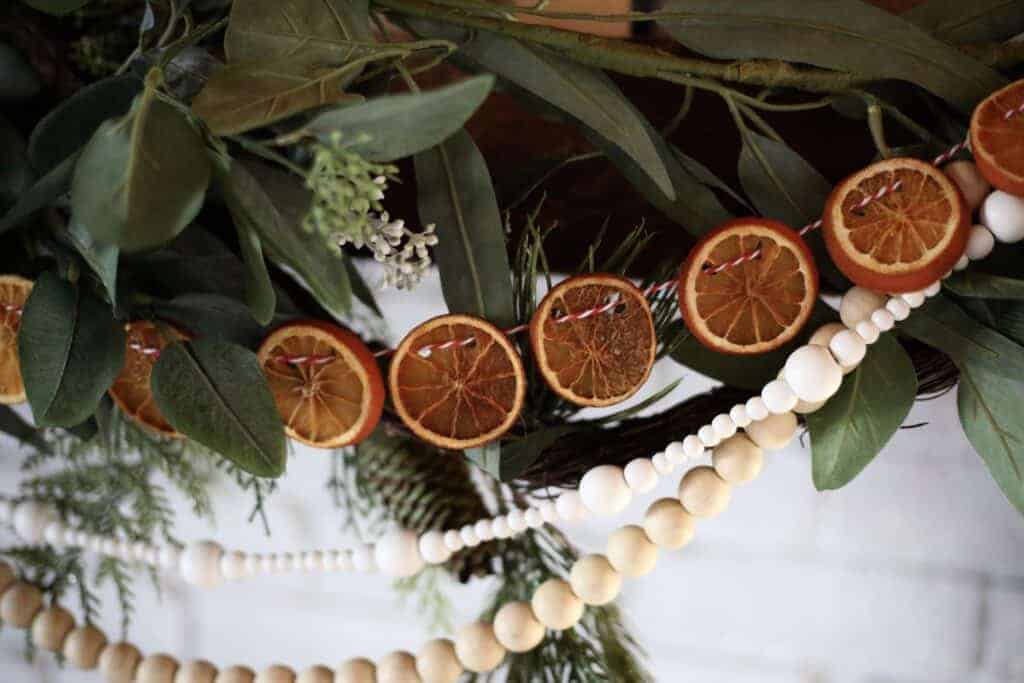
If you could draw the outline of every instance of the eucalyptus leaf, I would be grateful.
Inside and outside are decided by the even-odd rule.
[[[908,20],[940,39],[950,43],[1001,42],[1024,32],[1024,11],[1017,0],[972,0],[968,2],[961,0],[927,0],[902,13],[901,18]]]
[[[157,301],[152,306],[153,310],[159,318],[168,320],[197,337],[221,339],[254,349],[265,337],[268,331],[266,327],[256,322],[249,308],[238,301],[229,297],[216,294],[200,293],[191,293],[177,296],[168,301]]]
[[[260,477],[278,477],[285,472],[287,451],[283,425],[265,378],[254,353],[237,345],[215,339],[199,339],[191,342],[176,342],[164,348],[152,371],[151,388],[158,408],[175,429],[201,444],[219,453],[247,472]]]
[[[351,286],[352,292],[359,301],[369,308],[379,317],[384,317],[376,301],[372,291],[362,276],[351,258],[345,258],[344,262]]]
[[[8,435],[20,442],[31,446],[43,452],[50,452],[50,448],[38,429],[26,421],[13,409],[6,405],[0,405],[0,432]]]
[[[0,234],[22,223],[30,218],[38,211],[54,203],[62,194],[66,193],[70,185],[78,155],[74,154],[66,159],[53,169],[38,179],[27,189],[20,196],[15,204],[0,219]]]
[[[562,437],[578,430],[580,426],[570,423],[548,426],[530,433],[518,439],[505,441],[501,446],[499,460],[496,471],[487,470],[491,474],[502,481],[511,481],[523,473],[543,455],[543,451]]]
[[[26,152],[26,143],[20,132],[4,117],[0,115],[0,157],[4,160],[3,165],[0,169],[0,212],[5,212],[17,202],[27,188],[32,184],[33,176]]]
[[[1024,402],[1020,401],[1024,393],[1024,383],[1010,378],[999,372],[969,361],[959,364],[960,378],[957,399],[960,420],[965,433],[977,453],[981,456],[999,487],[1012,504],[1024,515]]]
[[[20,0],[25,4],[37,10],[57,16],[63,16],[81,8],[88,4],[92,0]]]
[[[21,52],[9,44],[0,42],[0,101],[17,101],[29,99],[39,92],[41,86],[41,82],[35,69],[25,59]]]
[[[113,316],[110,307],[98,299],[82,286],[69,284],[52,272],[45,272],[38,278],[26,303],[18,336],[18,347],[23,378],[29,403],[38,425],[70,427],[83,421],[94,412],[99,401],[123,367],[125,348],[125,335],[123,327]]]
[[[48,113],[37,123],[30,136],[28,151],[30,161],[38,173],[47,173],[85,145],[99,126],[109,119],[124,115],[130,108],[134,99],[142,88],[142,81],[134,76],[113,76],[85,86]]]
[[[79,224],[75,220],[71,220],[68,225],[68,239],[100,280],[106,291],[111,304],[116,304],[118,263],[120,249],[115,246],[99,244],[95,242],[90,234]]]
[[[411,94],[381,96],[356,105],[326,112],[317,116],[302,128],[326,141],[336,132],[340,134],[351,150],[369,159],[380,161],[390,161],[412,155],[437,145],[459,130],[486,98],[493,86],[494,78],[490,75],[481,75],[435,90]],[[362,135],[368,138],[365,142],[360,142]]]
[[[801,0],[668,0],[662,10],[673,15],[659,22],[679,42],[700,53],[717,59],[774,59],[810,64],[880,79],[899,79],[920,85],[966,113],[971,112],[976,103],[1008,82],[1000,74],[900,17],[857,0],[832,0],[810,4]]]
[[[150,85],[135,101],[129,113],[120,119],[106,121],[94,134],[83,150],[75,169],[71,191],[71,207],[74,218],[99,242],[118,246],[126,252],[152,248],[170,241],[192,221],[202,206],[212,169],[203,139],[179,110],[161,99]]]
[[[485,472],[494,478],[500,480],[501,478],[501,447],[500,442],[492,442],[482,446],[464,450],[463,452],[466,458],[478,468]]]
[[[439,242],[435,250],[445,300],[450,312],[477,315],[504,327],[515,323],[512,295],[512,280],[502,223],[489,173],[484,160],[469,134],[463,130],[456,133],[439,146],[414,156],[420,221],[424,224],[436,223]]]
[[[955,274],[944,281],[943,285],[958,296],[976,298],[1016,300],[1024,300],[1024,280],[968,269]]]
[[[845,377],[841,389],[821,409],[806,416],[811,440],[813,481],[817,490],[838,489],[853,480],[871,461],[899,428],[913,406],[917,389],[917,378],[913,363],[893,335],[885,334],[869,348],[860,366]]]
[[[255,182],[244,168],[233,162],[229,171],[222,178],[223,194],[235,225],[241,252],[246,269],[246,295],[249,306],[256,321],[263,325],[268,324],[273,317],[276,305],[276,297],[264,258],[260,232],[255,221],[270,219],[274,209],[262,191],[254,187]]]

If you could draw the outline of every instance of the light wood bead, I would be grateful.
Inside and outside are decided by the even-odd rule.
[[[343,662],[337,669],[335,683],[377,683],[377,666],[371,661],[364,658],[353,658]]]
[[[795,435],[798,425],[796,416],[792,413],[787,412],[770,416],[763,420],[750,424],[745,430],[748,437],[756,444],[764,450],[777,450],[786,447]]]
[[[287,666],[278,664],[274,664],[261,671],[256,675],[254,683],[295,683],[296,675],[293,669]]]
[[[741,484],[752,480],[761,472],[763,465],[763,450],[745,434],[740,433],[724,441],[713,450],[712,461],[715,471],[726,481],[732,484]]]
[[[377,664],[376,673],[378,683],[423,683],[416,669],[415,657],[411,653],[404,651],[394,651],[381,658]]]
[[[606,556],[598,554],[591,554],[580,558],[574,563],[570,571],[570,584],[575,594],[587,605],[604,605],[615,599],[621,590],[622,576],[612,565]]]
[[[99,669],[108,683],[132,683],[137,668],[141,659],[141,654],[138,649],[129,643],[120,642],[107,645],[101,652],[99,660]]]
[[[428,641],[422,646],[416,656],[416,670],[424,683],[456,683],[464,670],[456,653],[455,646],[451,640],[443,638]]]
[[[606,552],[607,557],[612,566],[622,575],[633,578],[644,576],[654,569],[658,554],[658,548],[650,539],[642,527],[635,525],[627,525],[618,529],[609,536]]]
[[[494,627],[495,635],[501,645],[509,651],[516,653],[526,652],[538,646],[542,641],[545,635],[545,627],[535,616],[529,603],[523,602],[507,602],[496,612],[494,619]]]
[[[315,665],[304,670],[297,676],[296,683],[334,683],[334,673],[328,667],[321,665]]]
[[[63,654],[67,661],[77,668],[84,670],[92,670],[96,668],[99,662],[100,654],[107,643],[107,639],[104,633],[93,625],[87,624],[73,629],[68,635],[64,642],[63,649]]]
[[[232,666],[218,672],[214,683],[254,683],[256,675],[252,669],[242,666]]]
[[[135,676],[135,683],[173,683],[179,664],[175,659],[168,655],[159,653],[147,656],[139,663]]]
[[[0,561],[0,595],[2,595],[9,587],[15,583],[16,579],[16,574],[10,565],[6,562]]]
[[[0,600],[0,620],[9,625],[19,628],[28,628],[36,615],[43,607],[43,596],[41,591],[33,585],[22,582],[15,582],[4,593]]]
[[[570,628],[576,624],[583,615],[584,604],[566,581],[556,578],[552,578],[540,585],[535,592],[531,600],[531,607],[536,618],[546,627],[555,630],[562,630]]]
[[[719,476],[713,468],[706,466],[692,468],[681,480],[678,493],[679,499],[687,512],[696,517],[714,517],[721,513],[727,507],[731,497],[731,485]]]
[[[658,546],[670,550],[680,549],[692,540],[695,530],[695,521],[678,500],[673,498],[662,498],[651,504],[646,512],[643,523],[644,530],[649,539]],[[725,441],[733,440],[734,436]]]
[[[458,631],[455,641],[455,652],[459,660],[466,669],[472,672],[481,673],[492,671],[499,666],[506,654],[505,648],[498,642],[491,624],[483,621],[477,621],[466,625]]]
[[[33,620],[31,628],[32,641],[38,648],[50,652],[59,652],[68,634],[75,625],[74,617],[65,609],[56,604],[39,612]]]
[[[216,668],[211,662],[204,660],[192,660],[181,665],[177,671],[174,678],[174,683],[215,683],[218,673]],[[328,683],[333,683],[329,678]]]
[[[959,188],[971,212],[976,210],[990,191],[991,187],[978,170],[974,162],[963,160],[948,163],[942,170]]]

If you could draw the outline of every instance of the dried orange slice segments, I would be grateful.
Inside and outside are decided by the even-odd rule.
[[[9,405],[25,402],[26,396],[20,368],[20,358],[18,348],[18,333],[20,326],[22,311],[34,284],[31,281],[17,275],[0,275],[0,404]]]
[[[264,371],[288,436],[308,445],[320,448],[336,448],[357,443],[370,435],[379,422],[382,413],[385,391],[382,377],[375,358],[367,346],[354,333],[335,325],[315,320],[302,320],[282,326],[268,336],[258,349],[258,360]]]
[[[642,291],[626,279],[611,274],[593,274],[568,279],[551,290],[542,301],[530,323],[531,344],[538,367],[553,391],[575,404],[589,406],[608,406],[622,401],[636,393],[647,379],[655,360],[656,336],[650,306]]]
[[[970,125],[970,140],[977,167],[986,180],[995,188],[1019,196],[1024,196],[1024,109],[1024,80],[1019,80],[987,97],[974,110]]]
[[[171,439],[184,437],[170,425],[159,410],[152,394],[150,382],[153,368],[159,357],[160,352],[169,344],[180,339],[187,339],[188,335],[167,325],[162,326],[150,321],[140,320],[126,324],[126,349],[124,366],[107,392],[118,407],[134,421]]]
[[[894,158],[875,163],[848,177],[835,187],[826,204],[823,229],[827,249],[836,266],[855,284],[875,291],[904,292],[921,289],[938,280],[954,266],[965,250],[970,228],[970,212],[957,186],[941,171],[928,163],[912,158]]]
[[[411,331],[403,340],[396,351],[389,371],[389,385],[395,409],[406,426],[417,436],[434,445],[449,449],[463,449],[475,447],[497,439],[513,425],[522,410],[526,383],[522,361],[512,343],[503,332],[487,321],[468,315],[444,315],[425,322]]]
[[[810,316],[818,293],[818,273],[809,248],[794,230],[776,221],[758,218],[742,218],[727,222],[707,235],[691,252],[681,271],[678,288],[679,305],[688,328],[701,343],[716,351],[731,354],[758,354],[778,348],[794,338]]]

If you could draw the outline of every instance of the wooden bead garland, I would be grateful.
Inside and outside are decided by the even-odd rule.
[[[192,660],[181,665],[176,674],[175,673],[174,683],[215,683],[218,673],[216,667],[211,663],[205,660]],[[331,679],[327,679],[326,683],[333,683],[333,674]]]
[[[141,659],[141,654],[138,649],[129,643],[120,642],[107,645],[101,653],[99,661],[99,668],[108,683],[132,683],[137,668]]]
[[[293,669],[287,666],[278,664],[274,664],[261,671],[256,675],[254,683],[295,683],[296,674]]]
[[[338,667],[335,683],[376,683],[377,679],[377,669],[375,664],[370,660],[363,658],[354,658],[345,661]]]
[[[531,600],[531,607],[537,619],[546,627],[555,630],[563,630],[573,627],[583,615],[584,605],[568,583],[558,578],[553,578],[547,580],[537,588]]]
[[[136,683],[174,683],[174,678],[178,668],[178,662],[167,654],[153,654],[142,659],[136,671],[135,678]]]
[[[714,451],[712,455],[712,461],[715,471],[727,482],[731,484],[740,484],[748,482],[755,478],[760,472],[763,466],[763,450],[752,441],[747,434],[740,433],[721,443]]]
[[[218,673],[214,683],[254,683],[256,675],[252,669],[242,666],[232,666],[219,672]]]
[[[885,296],[859,286],[855,286],[848,290],[842,297],[840,301],[839,312],[843,325],[852,329],[856,327],[858,323],[867,320],[873,311],[885,304]]]
[[[464,671],[463,666],[456,652],[454,643],[450,639],[440,638],[429,641],[422,646],[416,656],[416,669],[423,683],[456,683]]]
[[[94,626],[88,624],[75,628],[70,632],[65,640],[62,651],[65,658],[71,665],[84,670],[92,670],[98,666],[100,654],[107,643],[107,639],[104,633]]]
[[[523,602],[509,602],[502,606],[495,615],[493,624],[495,635],[499,642],[506,650],[516,653],[527,652],[540,644],[544,637],[545,631],[544,625],[536,618],[529,603]]]
[[[455,651],[459,660],[468,671],[479,673],[491,671],[499,666],[506,654],[505,649],[496,638],[492,625],[482,621],[477,621],[464,626],[458,631],[455,641]]]
[[[67,635],[75,625],[75,621],[71,613],[59,606],[55,605],[39,612],[33,620],[31,626],[31,634],[32,642],[40,649],[51,652],[60,652]]]
[[[756,444],[764,450],[777,450],[786,447],[795,435],[798,424],[795,415],[790,412],[777,415],[773,415],[761,421],[753,423],[745,429],[747,436]]]
[[[699,517],[713,517],[718,515],[727,507],[731,497],[731,485],[719,476],[713,468],[706,466],[700,466],[692,469],[684,476],[680,483],[678,495],[683,507],[692,515]]]
[[[42,592],[36,587],[30,584],[22,582],[15,582],[5,591],[0,599],[0,620],[12,626],[19,628],[28,628],[36,614],[42,609],[43,601]]]
[[[321,665],[315,665],[302,671],[296,679],[296,683],[334,683],[334,674],[328,667]]]
[[[0,596],[16,581],[16,576],[10,565],[4,562],[0,561]]]
[[[592,554],[579,558],[572,566],[569,579],[572,590],[586,605],[600,606],[609,603],[617,597],[621,589],[622,581],[622,576],[612,565],[604,555]]]
[[[658,554],[658,548],[647,536],[643,529],[636,525],[627,525],[618,529],[609,536],[606,553],[609,561],[614,568],[624,576],[635,578],[643,576],[652,571],[656,563]]]
[[[411,653],[404,651],[394,651],[381,658],[377,665],[376,671],[377,683],[422,683],[416,668],[415,658]]]
[[[662,498],[651,504],[646,512],[643,523],[643,528],[649,539],[659,547],[669,550],[679,549],[689,543],[695,533],[695,523],[693,518],[676,498]],[[738,435],[726,440],[723,444],[735,439]],[[721,443],[716,449],[722,447]]]

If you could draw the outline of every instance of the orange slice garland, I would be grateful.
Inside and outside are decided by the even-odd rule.
[[[943,172],[928,163],[912,158],[893,158],[873,164],[850,176],[835,187],[827,202],[823,222],[824,237],[829,254],[839,269],[856,284],[872,290],[896,293],[919,290],[938,280],[954,266],[965,250],[970,227],[970,212],[958,188]]]
[[[1024,116],[1021,111],[1024,101],[1024,80],[1020,80],[990,95],[975,108],[970,122],[970,143],[978,169],[987,181],[995,188],[1018,196],[1024,196]]]
[[[17,275],[0,275],[0,404],[9,405],[22,403],[27,399],[20,369],[20,358],[18,348],[18,333],[20,326],[22,310],[34,285],[31,281]]]
[[[169,344],[180,339],[186,339],[187,335],[168,326],[160,327],[155,322],[141,320],[129,323],[125,326],[127,337],[124,367],[107,392],[118,407],[133,420],[147,428],[171,438],[184,437],[168,423],[157,407],[150,386],[152,371],[161,350]]]
[[[479,446],[498,438],[514,424],[522,409],[526,383],[522,361],[512,343],[503,332],[487,321],[467,315],[444,315],[425,322],[411,331],[403,340],[396,351],[389,371],[389,385],[395,409],[406,426],[418,437],[436,446],[451,449],[464,449]]]
[[[796,232],[780,222],[759,218],[742,218],[725,223],[707,235],[691,252],[681,271],[678,286],[679,303],[686,325],[699,341],[713,350],[730,354],[758,354],[778,348],[794,338],[810,316],[818,293],[818,272],[809,249]]]
[[[258,360],[264,371],[288,436],[308,445],[320,448],[336,448],[356,443],[368,437],[379,422],[382,413],[385,391],[380,371],[371,352],[355,334],[336,325],[315,320],[302,320],[282,326],[268,336],[258,349]]]
[[[643,292],[626,279],[610,274],[592,274],[568,279],[551,290],[542,301],[530,323],[531,344],[538,367],[553,391],[575,404],[589,406],[608,406],[622,401],[636,393],[645,382],[654,364],[657,340],[650,307]],[[610,308],[583,316],[577,314],[605,307]]]

